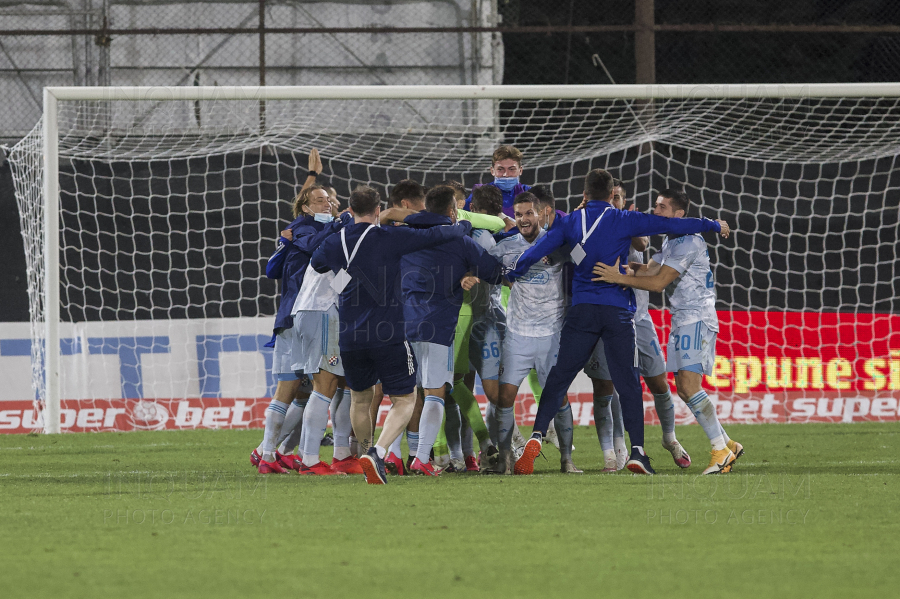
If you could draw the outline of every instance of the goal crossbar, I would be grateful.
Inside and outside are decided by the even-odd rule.
[[[862,84],[717,84],[695,85],[582,85],[548,86],[241,86],[129,87],[45,87],[43,91],[43,138],[44,272],[43,302],[45,311],[44,332],[45,432],[60,433],[60,291],[57,277],[60,266],[60,213],[58,101],[192,101],[215,100],[232,101],[327,100],[578,100],[693,100],[853,98],[900,98],[900,83],[866,83]]]

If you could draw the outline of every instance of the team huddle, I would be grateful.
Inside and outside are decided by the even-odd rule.
[[[428,190],[410,179],[392,185],[386,211],[378,191],[362,185],[351,192],[348,209],[341,213],[333,190],[314,183],[322,165],[316,150],[310,154],[310,175],[294,203],[294,221],[283,231],[265,272],[283,283],[275,324],[273,372],[278,385],[266,413],[264,439],[250,456],[259,473],[364,474],[369,484],[387,484],[388,474],[438,476],[448,471],[530,475],[546,441],[558,447],[562,473],[582,473],[572,462],[573,416],[565,393],[582,369],[593,381],[595,423],[604,458],[603,472],[655,473],[645,451],[641,376],[652,394],[663,432],[662,445],[680,468],[689,468],[691,459],[674,434],[675,414],[666,372],[674,372],[676,388],[709,437],[712,457],[703,474],[730,472],[744,448],[726,434],[701,383],[713,371],[717,325],[715,285],[703,232],[731,233],[726,222],[687,217],[691,203],[681,190],[660,191],[652,215],[627,209],[624,185],[605,170],[595,169],[585,177],[583,203],[570,214],[557,210],[549,186],[520,184],[523,154],[511,146],[500,146],[492,156],[493,183],[475,186],[469,195],[459,182],[447,181]],[[673,323],[664,359],[648,309],[649,291],[666,292]],[[526,379],[539,404],[531,437],[525,440],[516,427],[515,398]],[[330,413],[334,456],[330,465],[319,457]],[[644,264],[650,235],[667,235],[660,251]],[[379,407],[387,394],[392,402],[377,440],[374,436]],[[489,402],[484,416],[473,393],[476,372]],[[405,432],[409,456],[403,461],[400,442]]]

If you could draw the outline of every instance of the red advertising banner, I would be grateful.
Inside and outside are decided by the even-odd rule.
[[[714,373],[705,377],[705,387],[716,405],[721,421],[728,423],[897,421],[900,396],[900,316],[872,314],[773,312],[721,312]],[[71,432],[219,428],[262,428],[268,398],[208,398],[170,399],[145,397],[141,399],[62,400],[62,430]],[[44,423],[30,401],[1,401],[0,406],[0,433],[26,433],[41,429]],[[593,425],[593,404],[589,384],[575,384],[569,396],[576,425]],[[520,394],[516,411],[519,424],[530,424],[537,407],[531,394]],[[669,314],[651,310],[664,349],[669,329]],[[675,401],[678,424],[694,423],[694,419],[682,401]],[[645,390],[644,411],[647,424],[658,423],[651,396]],[[390,404],[386,399],[379,413],[379,426]],[[483,409],[486,400],[479,396]]]

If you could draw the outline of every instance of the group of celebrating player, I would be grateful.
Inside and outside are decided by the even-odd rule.
[[[283,281],[275,324],[273,372],[279,383],[266,413],[264,439],[250,456],[259,473],[364,474],[370,484],[387,484],[387,473],[437,476],[443,472],[479,471],[502,474],[531,474],[545,439],[559,447],[562,473],[582,473],[572,462],[573,417],[565,392],[582,369],[593,381],[595,423],[604,458],[603,472],[655,473],[645,451],[641,375],[652,395],[663,430],[662,444],[680,468],[690,467],[691,458],[675,437],[673,402],[665,373],[674,371],[677,390],[709,437],[712,457],[703,474],[729,472],[744,448],[726,435],[702,386],[702,376],[713,371],[717,325],[714,282],[703,232],[731,233],[726,222],[686,217],[691,203],[681,190],[660,191],[652,215],[625,209],[626,192],[621,182],[600,168],[585,177],[583,202],[571,215],[558,210],[548,187],[521,184],[522,154],[512,146],[500,146],[492,155],[492,183],[475,186],[468,197],[462,184],[449,180],[428,190],[408,179],[392,186],[387,211],[377,191],[362,185],[351,192],[348,209],[341,213],[334,190],[315,184],[322,165],[315,149],[310,155],[310,175],[294,203],[294,221],[283,231],[266,273]],[[672,322],[665,361],[648,310],[649,290],[668,293]],[[514,408],[519,387],[527,378],[538,402],[532,436],[526,441],[517,430]],[[331,412],[334,454],[330,465],[318,457]],[[643,258],[650,235],[667,234],[661,250],[645,265]],[[489,402],[484,418],[473,393],[476,372]],[[385,394],[392,402],[376,444],[375,423]],[[401,438],[405,430],[410,454],[405,463],[401,456]]]

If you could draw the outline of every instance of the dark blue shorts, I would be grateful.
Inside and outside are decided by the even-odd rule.
[[[405,395],[413,392],[416,387],[416,378],[417,364],[415,356],[407,341],[400,343],[374,348],[341,351],[346,381],[352,391],[363,391],[373,386],[380,380],[385,395]]]

